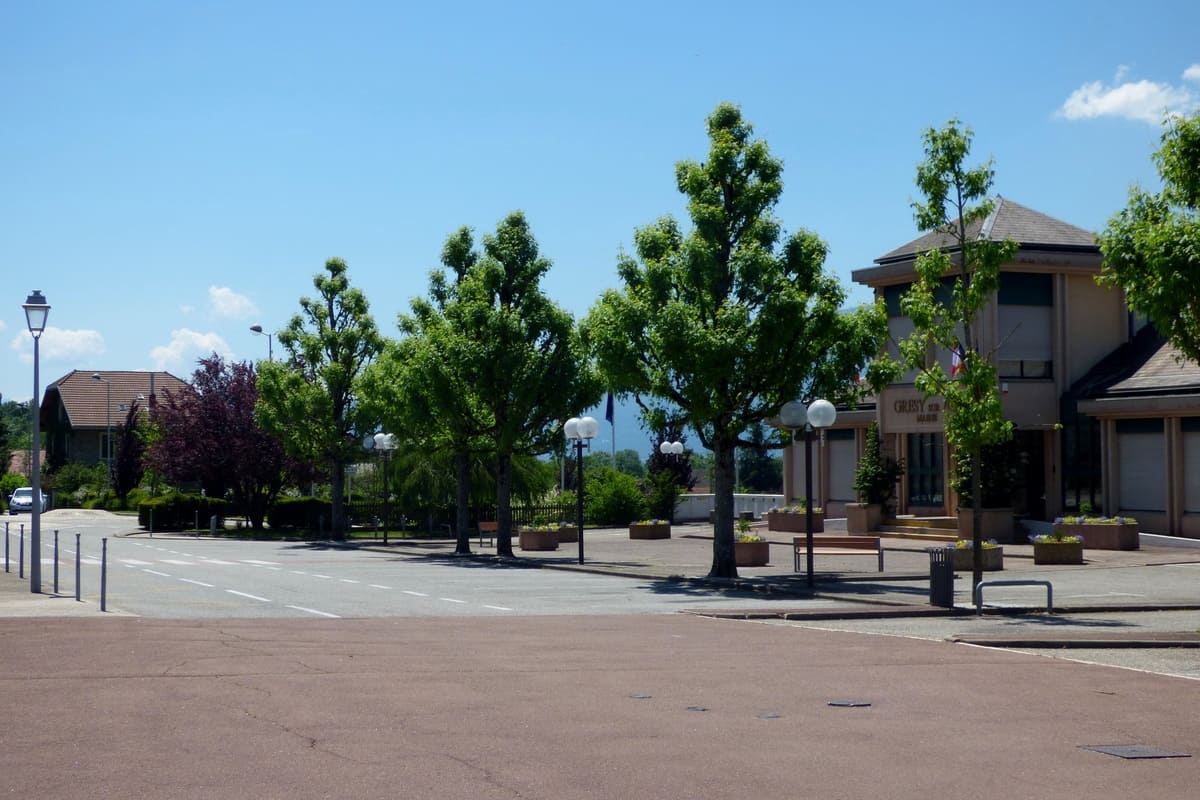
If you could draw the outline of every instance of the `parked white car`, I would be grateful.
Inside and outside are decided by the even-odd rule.
[[[22,487],[16,489],[8,499],[9,514],[15,514],[19,512],[31,512],[33,507],[33,492],[32,487]],[[48,500],[44,492],[38,491],[41,496],[41,506],[40,510],[43,512],[47,511]]]

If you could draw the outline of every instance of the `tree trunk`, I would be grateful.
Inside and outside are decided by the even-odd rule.
[[[469,515],[469,505],[470,455],[465,449],[456,453],[455,457],[457,477],[456,498],[456,554],[470,554]]]
[[[332,506],[330,523],[331,536],[334,540],[341,541],[346,539],[345,509],[344,496],[344,460],[339,458],[334,460],[331,479]]]
[[[497,555],[502,556],[513,556],[512,544],[511,505],[512,472],[511,457],[510,453],[499,453],[497,464],[497,531],[496,535]]]
[[[709,577],[734,578],[738,576],[736,565],[734,542],[734,518],[735,448],[733,443],[720,438],[714,438],[713,444],[714,458],[714,495],[715,505],[713,559]]]

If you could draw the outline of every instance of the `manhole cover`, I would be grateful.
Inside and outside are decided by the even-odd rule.
[[[858,700],[835,700],[828,702],[828,705],[834,707],[870,707],[871,703],[866,701]]]
[[[1153,759],[1191,757],[1190,754],[1177,753],[1146,745],[1098,745],[1096,746],[1080,746],[1080,749],[1088,750],[1119,757],[1125,759],[1140,759],[1149,758]]]

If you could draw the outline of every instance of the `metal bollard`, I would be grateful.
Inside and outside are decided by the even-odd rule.
[[[76,533],[75,586],[75,600],[78,602],[81,598],[81,560],[80,533]]]
[[[218,518],[215,514],[210,516],[210,536],[215,537],[217,532],[217,520]]]
[[[19,578],[24,579],[24,524],[22,523],[20,527],[19,565]]]
[[[5,572],[10,573],[9,560],[9,523],[5,521]]]
[[[102,612],[106,611],[107,555],[107,537],[103,537],[102,542],[101,584],[100,609]]]
[[[53,580],[54,594],[58,595],[59,587],[59,532],[56,528],[54,531],[54,561]]]
[[[154,527],[153,524],[154,509],[151,507],[149,510],[149,532],[150,538],[153,538]]]

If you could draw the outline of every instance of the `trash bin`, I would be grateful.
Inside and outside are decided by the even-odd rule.
[[[954,568],[953,551],[949,548],[932,548],[928,550],[930,558],[930,605],[948,608],[954,608]]]

